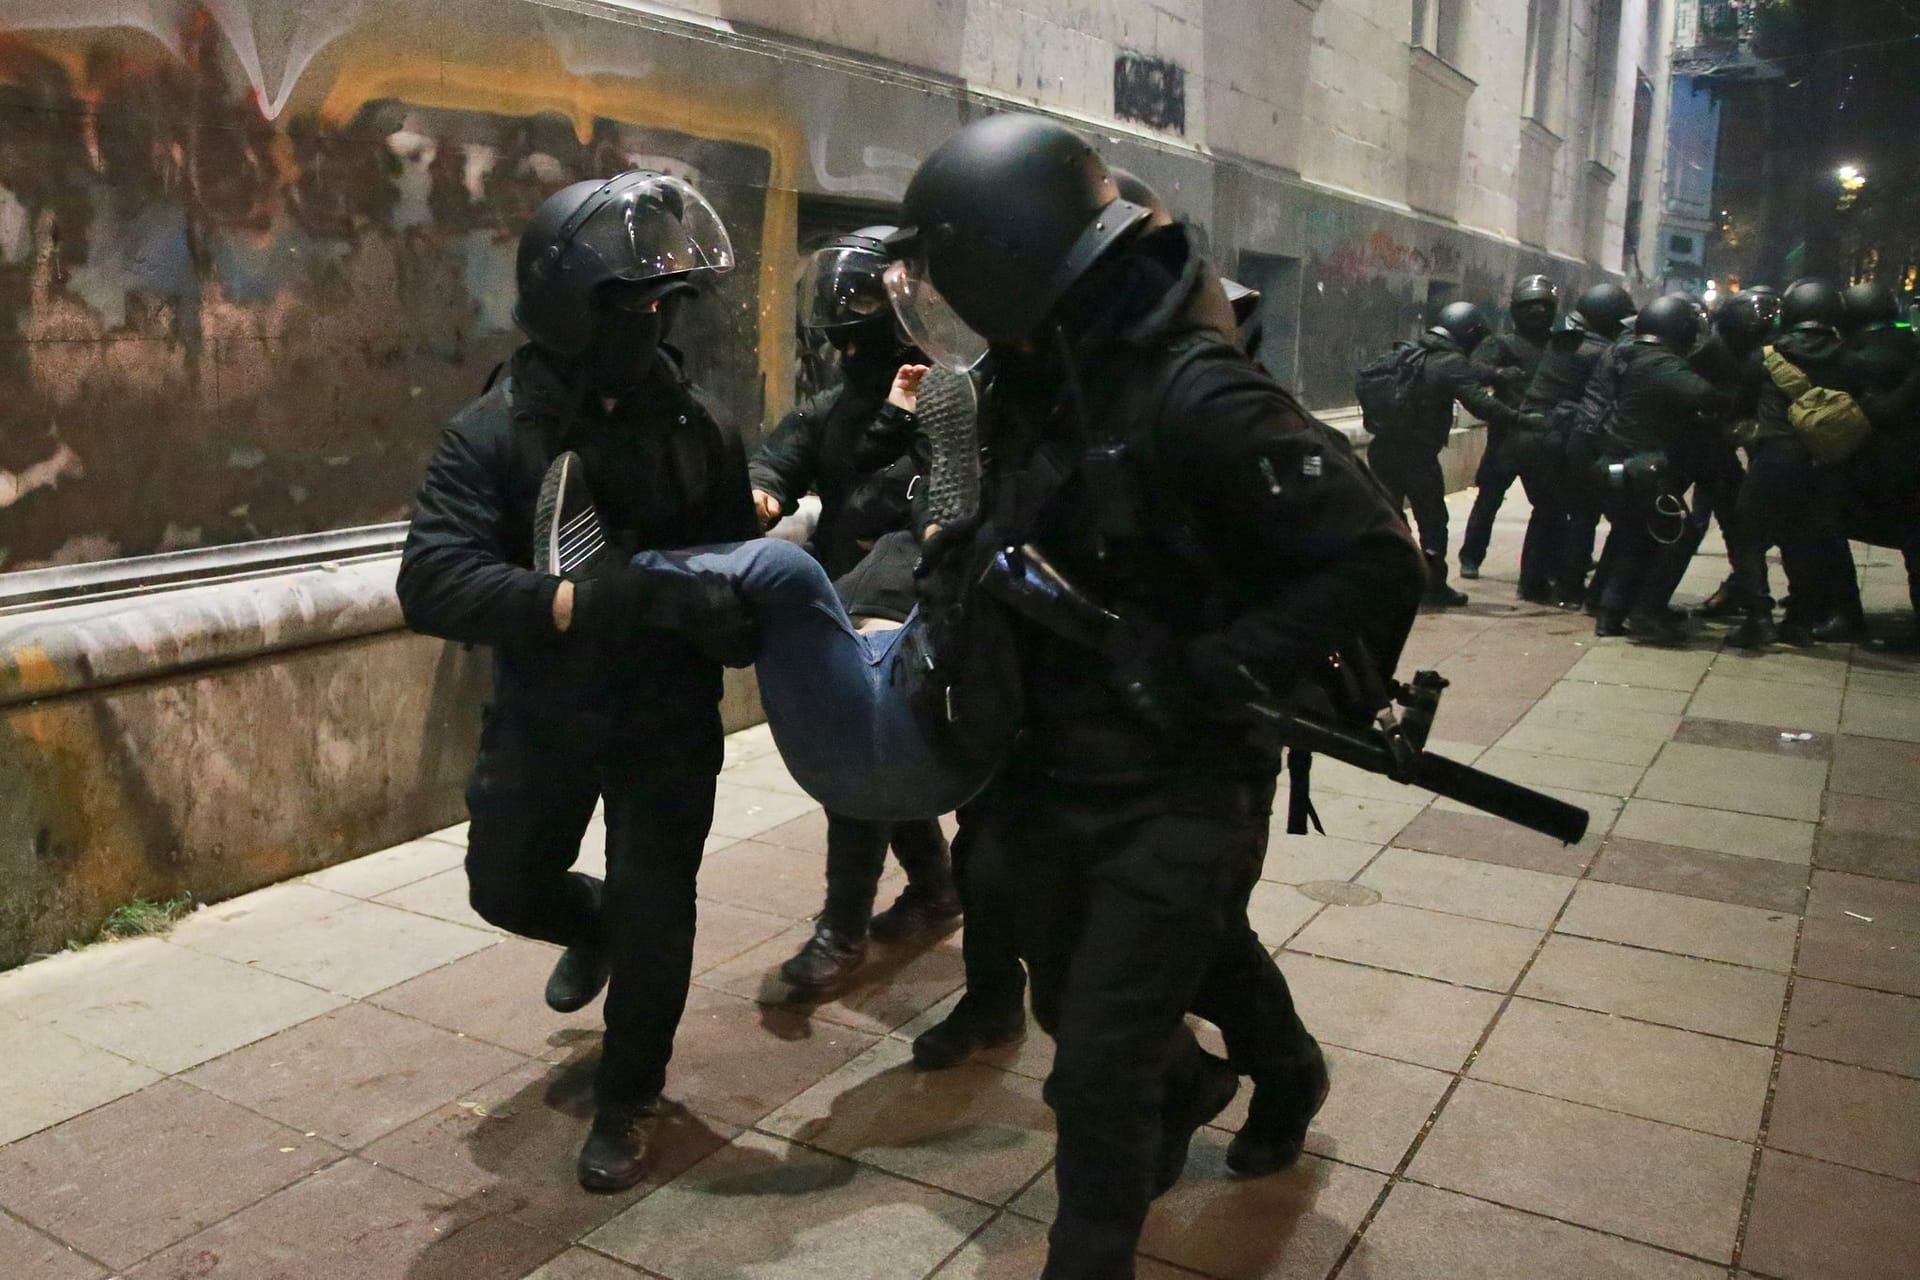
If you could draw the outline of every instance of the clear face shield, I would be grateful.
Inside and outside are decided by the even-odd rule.
[[[988,341],[963,321],[926,275],[924,259],[904,259],[893,262],[885,272],[884,281],[888,297],[906,335],[920,351],[940,367],[962,373],[972,370],[987,355]]]
[[[841,329],[890,315],[891,305],[883,277],[890,263],[883,255],[871,249],[841,246],[824,248],[811,255],[800,284],[802,304],[801,323],[805,328],[823,330]]]
[[[582,208],[585,217],[571,238],[568,254],[597,260],[612,278],[638,283],[670,276],[720,275],[732,270],[735,259],[730,239],[716,211],[698,191],[681,179],[665,175],[650,175],[630,185],[613,185]]]

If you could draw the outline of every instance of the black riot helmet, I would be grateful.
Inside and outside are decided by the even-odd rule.
[[[729,236],[711,205],[686,181],[654,171],[634,169],[603,181],[583,181],[564,188],[541,205],[522,237],[518,253],[516,321],[537,345],[566,357],[585,352],[594,335],[596,294],[604,287],[619,282],[628,298],[648,293],[657,298],[693,289],[698,283],[731,270],[734,258]]]
[[[1559,296],[1558,286],[1546,275],[1534,274],[1522,278],[1515,283],[1510,296],[1510,306],[1518,306],[1531,303],[1547,303],[1557,308]]]
[[[1510,295],[1509,310],[1516,332],[1533,335],[1537,339],[1549,330],[1558,314],[1559,289],[1546,275],[1535,274],[1523,278],[1516,282]]]
[[[1618,336],[1625,324],[1636,312],[1636,305],[1630,293],[1618,283],[1608,282],[1590,287],[1582,293],[1569,317],[1569,321],[1588,331],[1609,339]]]
[[[1491,331],[1484,314],[1478,306],[1470,302],[1456,301],[1441,308],[1430,330],[1452,338],[1464,351],[1471,352]]]
[[[1737,350],[1750,351],[1764,344],[1775,333],[1782,306],[1777,293],[1747,290],[1736,294],[1721,304],[1714,316],[1713,323],[1716,330],[1729,345]]]
[[[1159,226],[1171,224],[1174,220],[1173,215],[1157,192],[1139,176],[1124,168],[1112,167],[1109,171],[1122,200],[1148,209],[1150,225]]]
[[[1013,343],[1033,333],[1063,294],[1109,251],[1151,216],[1148,207],[1123,200],[1103,160],[1085,140],[1063,125],[1031,115],[1007,113],[972,122],[945,141],[917,170],[904,196],[904,225],[893,244],[902,261],[889,272],[889,290],[909,336],[933,359],[962,368],[984,353],[984,342]],[[976,335],[969,351],[965,329]]]
[[[1790,286],[1782,296],[1781,326],[1790,331],[1838,330],[1846,320],[1846,306],[1844,297],[1838,289],[1819,280],[1804,279]]]
[[[1870,325],[1885,325],[1899,322],[1901,314],[1899,302],[1888,286],[1875,282],[1851,285],[1843,294],[1845,313],[1845,326],[1850,333]]]
[[[1634,339],[1636,343],[1662,346],[1684,354],[1692,351],[1699,339],[1702,322],[1700,309],[1691,298],[1682,293],[1671,293],[1655,300],[1639,310],[1635,319]]]
[[[887,241],[898,229],[889,225],[875,225],[836,238],[811,255],[801,284],[802,326],[825,335],[831,342],[865,326],[893,325],[893,316],[883,277],[891,261]]]

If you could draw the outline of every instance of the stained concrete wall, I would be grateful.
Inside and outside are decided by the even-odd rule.
[[[1508,90],[1522,3],[1472,4],[1457,68],[1410,48],[1403,0],[537,0],[0,0],[0,572],[400,520],[440,426],[515,342],[510,313],[513,242],[531,209],[564,182],[641,163],[690,176],[710,194],[732,230],[740,266],[681,325],[693,370],[749,435],[788,404],[803,363],[792,298],[802,226],[885,216],[920,158],[967,118],[1016,105],[1063,113],[1205,229],[1221,267],[1267,288],[1268,357],[1313,407],[1346,405],[1355,366],[1455,295],[1495,303],[1515,276],[1542,270],[1571,286],[1618,267],[1633,84],[1667,0],[1569,0],[1569,86],[1589,73],[1602,5],[1618,4],[1616,74],[1589,97],[1611,121],[1612,166],[1588,164],[1577,87],[1552,140],[1528,133]],[[289,649],[220,629],[176,636],[174,653],[70,652],[91,678],[0,701],[0,869],[12,900],[0,908],[0,962],[83,932],[117,901],[185,889],[213,897],[427,830],[454,817],[483,687],[473,656],[375,627],[344,636],[323,626]],[[1532,186],[1524,144],[1555,166],[1545,195]],[[750,686],[734,685],[734,722],[751,715]]]

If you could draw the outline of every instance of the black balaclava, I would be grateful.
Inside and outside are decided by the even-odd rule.
[[[840,370],[848,384],[871,396],[882,397],[886,395],[899,368],[904,364],[915,362],[915,353],[901,342],[891,315],[832,331],[830,338],[838,353]]]
[[[631,393],[647,381],[656,364],[658,350],[666,337],[678,298],[673,293],[663,297],[657,287],[642,288],[621,284],[608,285],[596,295],[594,332],[590,344],[578,360],[585,380],[595,393],[607,398],[618,398]]]
[[[1551,331],[1556,315],[1556,307],[1552,301],[1530,301],[1511,305],[1509,309],[1515,332],[1537,342],[1543,342]]]

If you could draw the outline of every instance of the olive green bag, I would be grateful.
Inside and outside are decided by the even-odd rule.
[[[1872,430],[1870,422],[1853,396],[1847,392],[1814,386],[1804,372],[1770,346],[1764,352],[1765,368],[1777,387],[1789,397],[1788,424],[1806,444],[1817,464],[1830,464],[1848,459],[1863,446]]]

